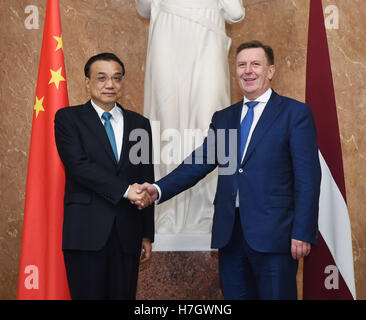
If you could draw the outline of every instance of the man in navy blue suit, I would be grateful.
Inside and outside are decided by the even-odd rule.
[[[196,150],[180,165],[176,169],[153,185],[145,182],[139,190],[148,190],[151,197],[161,203],[196,184],[202,178],[218,166],[219,172],[216,195],[214,201],[214,213],[212,231],[212,248],[219,248],[219,266],[223,292],[225,299],[297,299],[296,275],[299,259],[309,254],[312,244],[317,244],[317,227],[321,172],[320,168],[315,124],[310,107],[298,101],[279,95],[271,89],[271,81],[275,72],[273,49],[258,41],[249,41],[238,46],[236,57],[236,75],[239,86],[244,96],[243,100],[214,114],[210,126],[209,134],[200,148]],[[226,153],[234,149],[236,154],[229,157],[235,163],[234,170],[227,170],[231,165],[220,161],[219,153],[223,154],[223,149]],[[237,129],[235,139],[228,133]],[[139,208],[144,207],[137,201]]]

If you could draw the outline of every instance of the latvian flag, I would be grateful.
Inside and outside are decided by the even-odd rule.
[[[319,246],[313,246],[310,255],[304,259],[303,284],[303,299],[356,299],[354,275],[351,230],[346,201],[346,195],[338,121],[327,40],[321,0],[311,0],[310,6],[307,63],[306,86],[306,102],[312,107],[317,128],[319,151],[322,173],[321,190],[319,208]]]

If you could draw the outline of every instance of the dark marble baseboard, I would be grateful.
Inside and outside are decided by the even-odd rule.
[[[154,252],[151,260],[140,266],[139,278],[137,290],[137,300],[222,300],[223,298],[220,283],[218,263],[218,251],[198,251],[196,252]],[[302,287],[303,261],[300,260],[297,277],[298,293],[298,299],[302,299]]]
[[[200,252],[153,252],[153,256],[151,260],[140,266],[139,278],[137,290],[137,300],[222,300],[223,298],[220,283],[218,265],[218,254],[216,251]]]

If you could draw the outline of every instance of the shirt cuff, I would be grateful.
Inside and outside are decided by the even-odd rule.
[[[154,203],[157,204],[159,204],[161,197],[161,191],[160,187],[156,184],[153,184],[153,186],[155,186],[158,192],[158,194],[159,194],[157,199],[156,199]]]
[[[127,199],[128,197],[128,193],[131,186],[132,185],[129,185],[125,193],[124,193],[123,197]]]

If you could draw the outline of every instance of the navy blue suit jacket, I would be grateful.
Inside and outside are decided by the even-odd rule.
[[[236,131],[239,127],[243,101],[215,113],[212,118],[209,133],[202,146],[194,151],[184,162],[168,175],[156,182],[162,192],[161,202],[165,201],[195,184],[218,166],[219,172],[216,195],[214,201],[214,212],[211,244],[213,248],[222,248],[229,242],[235,218],[235,201],[239,189],[240,215],[244,237],[253,249],[262,252],[289,252],[291,238],[317,244],[317,227],[321,172],[319,162],[315,123],[309,106],[273,92],[254,130],[243,162],[239,161],[237,153],[239,142],[236,138]],[[224,158],[231,152],[231,165]]]
[[[100,250],[106,243],[114,222],[116,223],[121,245],[124,251],[133,254],[140,254],[142,238],[146,237],[154,241],[154,209],[152,205],[141,212],[123,196],[129,185],[135,182],[154,181],[154,174],[152,162],[152,151],[151,130],[149,120],[134,112],[124,109],[119,105],[123,112],[124,122],[124,128],[122,149],[118,164],[115,158],[104,127],[90,101],[84,105],[62,108],[55,114],[55,138],[58,151],[65,168],[65,189],[63,235],[63,249],[80,250]],[[129,159],[129,153],[135,142],[129,141],[130,132],[135,129],[143,129],[148,135],[149,163],[145,164],[132,164]]]

